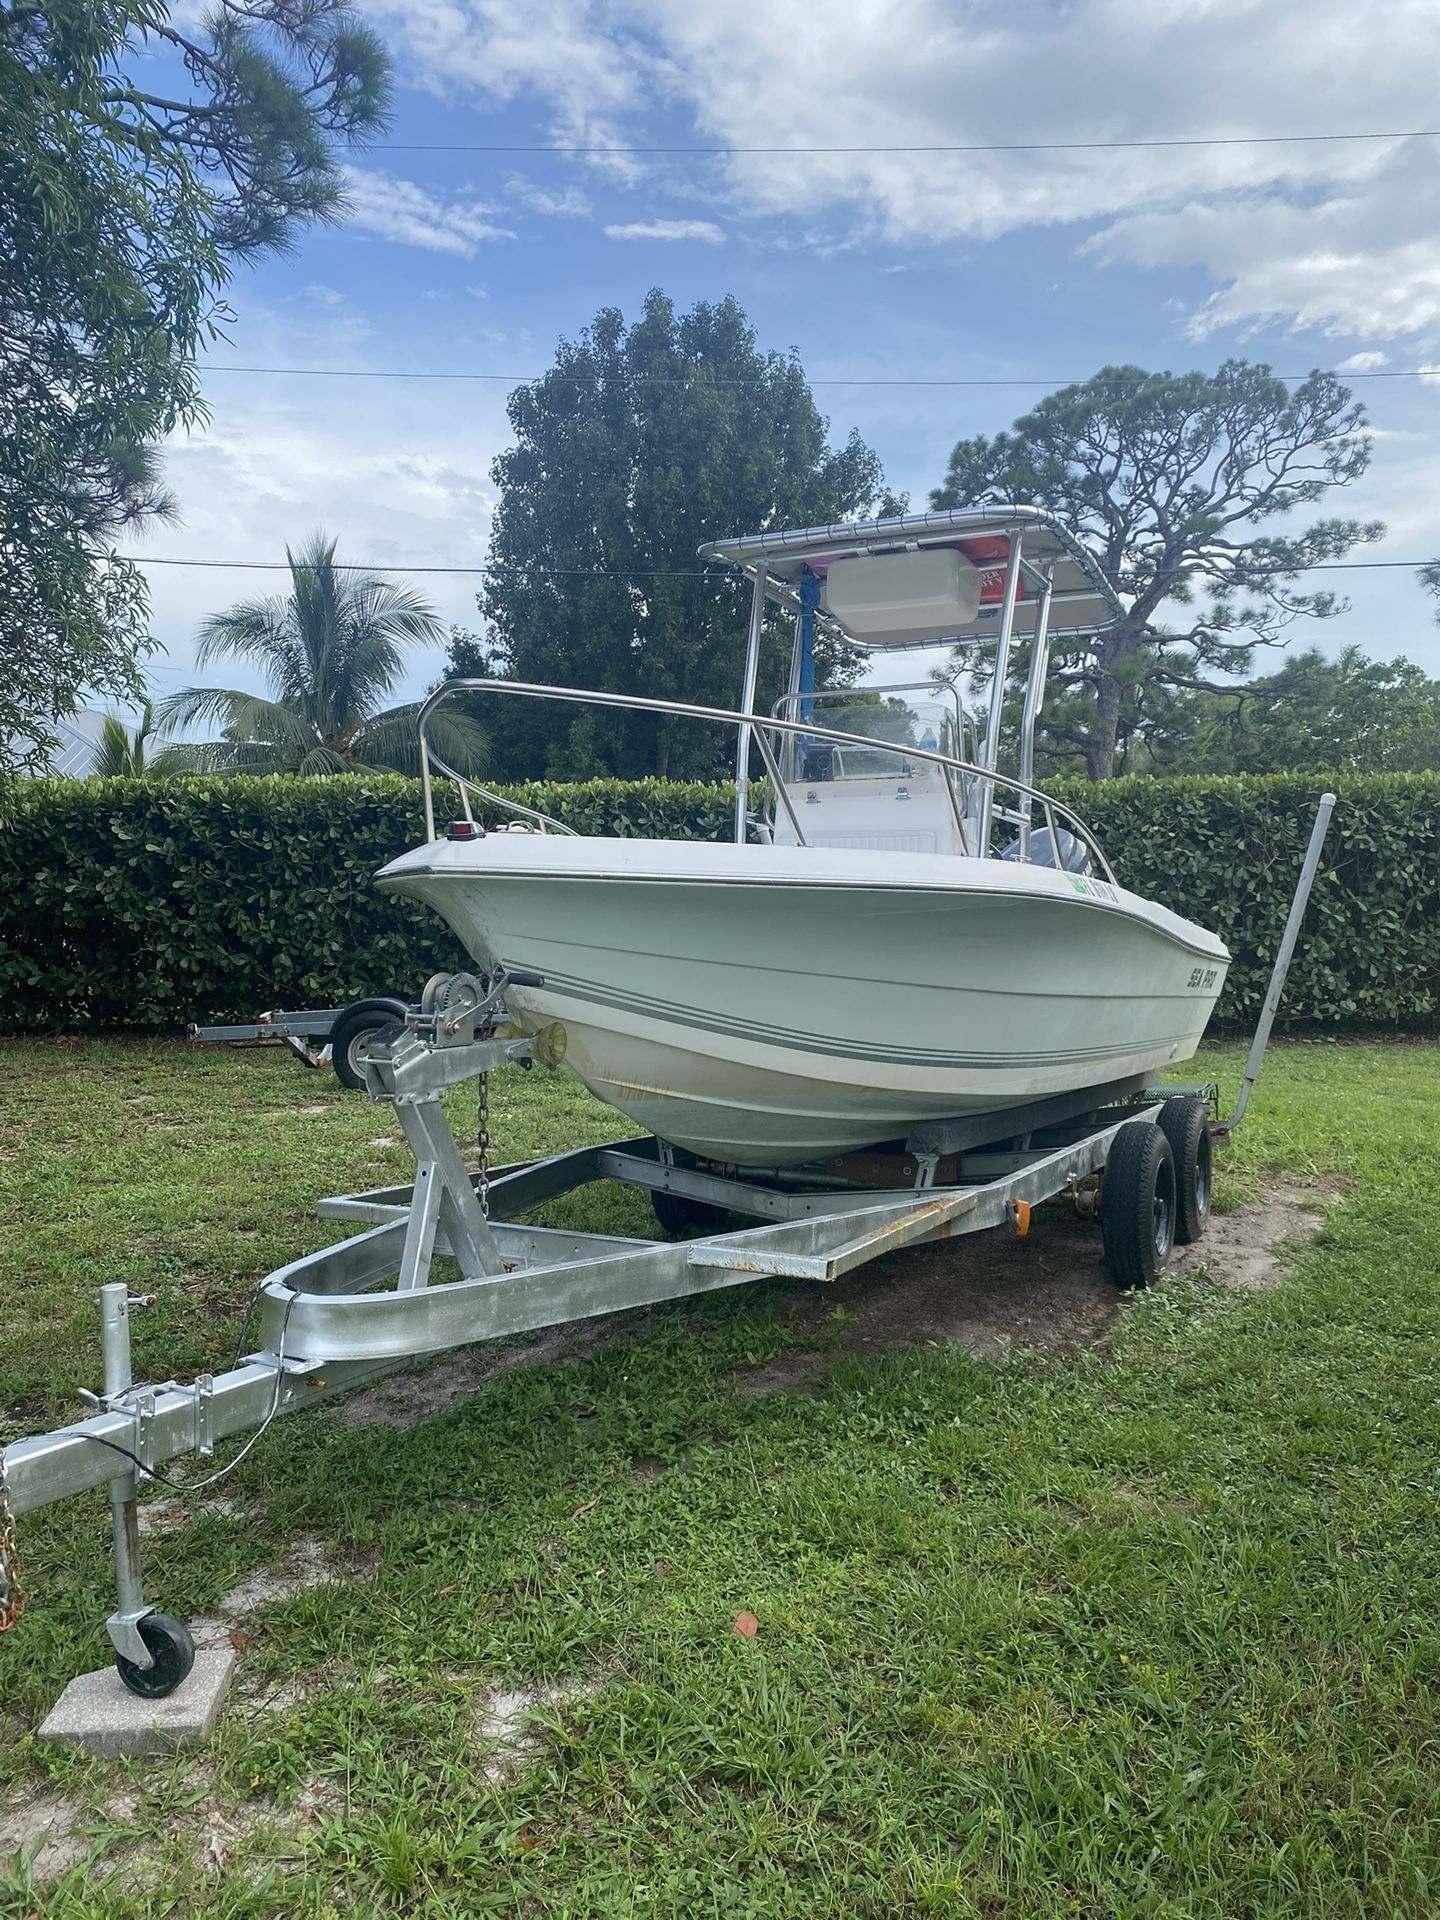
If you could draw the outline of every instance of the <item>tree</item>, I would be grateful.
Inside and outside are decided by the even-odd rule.
[[[203,419],[194,354],[229,318],[220,293],[233,262],[290,245],[300,224],[337,215],[343,173],[333,149],[357,143],[384,122],[389,94],[381,44],[344,0],[223,0],[204,28],[182,32],[162,0],[0,0],[0,663],[0,761],[42,763],[55,743],[47,724],[74,709],[83,689],[127,700],[139,695],[137,661],[150,645],[143,575],[112,549],[115,537],[175,511],[159,479],[156,445],[174,429]]]
[[[404,672],[406,648],[441,642],[444,628],[433,611],[415,592],[336,564],[335,543],[319,533],[297,554],[286,549],[292,584],[289,596],[241,602],[204,623],[196,663],[204,668],[220,658],[238,659],[264,672],[273,698],[222,687],[187,688],[170,697],[157,710],[159,732],[168,736],[181,727],[219,721],[221,738],[189,747],[198,770],[219,773],[327,775],[366,768],[415,773],[418,769],[417,702],[379,710],[379,703]],[[430,739],[441,759],[464,774],[480,772],[487,754],[484,731],[471,717],[440,711],[430,726]]]
[[[195,748],[177,742],[157,750],[158,731],[153,704],[147,696],[140,700],[141,719],[133,731],[115,714],[104,715],[91,777],[143,779],[168,777],[199,770]]]
[[[1127,607],[1123,619],[1102,633],[1057,646],[1043,725],[1052,746],[1065,745],[1082,758],[1091,779],[1111,776],[1122,735],[1148,690],[1214,686],[1205,670],[1233,676],[1249,671],[1257,647],[1278,645],[1296,619],[1334,616],[1345,604],[1330,592],[1298,593],[1292,587],[1305,571],[1382,536],[1380,523],[1320,518],[1291,533],[1269,531],[1271,525],[1361,476],[1371,457],[1363,407],[1329,374],[1314,372],[1292,391],[1265,366],[1231,359],[1214,374],[1149,374],[1135,367],[1114,367],[1048,396],[1005,433],[958,442],[934,507],[1027,501],[1047,508],[1096,553],[1105,576]],[[1166,632],[1156,620],[1174,608],[1192,610],[1187,627]]]
[[[679,315],[665,294],[652,290],[633,326],[614,308],[603,309],[576,342],[562,342],[552,371],[509,398],[516,443],[491,469],[501,495],[479,607],[489,625],[486,637],[456,636],[451,671],[586,687],[730,707],[739,697],[750,589],[727,569],[700,570],[695,551],[706,540],[767,527],[808,525],[864,516],[889,506],[876,457],[855,434],[836,451],[794,355],[760,352],[744,311],[730,298]],[[513,700],[505,705],[504,772],[656,774],[717,771],[725,748],[709,730],[677,721]],[[781,689],[788,647],[771,642],[763,659],[762,707]],[[855,671],[850,652],[832,649],[816,665],[833,679]]]
[[[1440,768],[1440,684],[1404,657],[1378,662],[1351,645],[1332,659],[1311,648],[1286,660],[1277,673],[1256,678],[1228,695],[1182,690],[1170,735],[1158,734],[1148,743],[1147,766],[1155,772],[1262,773],[1293,771],[1420,771]]]

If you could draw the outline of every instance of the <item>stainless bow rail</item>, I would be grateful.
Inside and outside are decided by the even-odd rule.
[[[572,835],[574,828],[485,787],[443,762],[428,742],[429,716],[445,701],[462,694],[555,701],[710,722],[735,729],[741,744],[752,738],[767,773],[767,800],[782,808],[799,845],[807,845],[800,818],[792,804],[768,735],[888,752],[900,760],[941,768],[963,842],[969,852],[992,857],[989,839],[994,819],[1018,829],[1026,845],[1037,808],[1054,838],[1057,825],[1062,825],[1084,845],[1104,879],[1115,885],[1115,877],[1091,828],[1070,808],[1024,780],[941,752],[826,727],[810,720],[790,720],[743,711],[592,690],[483,679],[460,679],[447,682],[426,699],[418,714],[421,775],[427,837],[435,840],[434,776],[437,772],[456,786],[465,817],[474,822],[471,796],[547,830]],[[958,791],[979,791],[991,799],[982,807],[978,846],[972,847],[963,808],[959,808]],[[1014,795],[1015,805],[1002,809],[993,803],[995,794]]]

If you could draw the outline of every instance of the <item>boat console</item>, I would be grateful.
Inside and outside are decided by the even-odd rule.
[[[806,735],[788,737],[778,757],[789,805],[768,825],[773,845],[799,845],[787,813],[799,815],[805,845],[914,853],[965,853],[965,817],[979,806],[975,780],[954,768],[917,757],[921,751],[964,761],[974,733],[953,683],[921,682],[878,689],[852,688],[782,696],[773,709],[777,717],[803,721],[819,721],[875,744],[844,744]]]

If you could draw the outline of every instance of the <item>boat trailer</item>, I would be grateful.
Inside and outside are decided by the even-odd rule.
[[[104,1485],[110,1494],[117,1607],[105,1623],[122,1681],[141,1698],[168,1696],[187,1676],[195,1654],[187,1628],[143,1599],[136,1487],[183,1455],[210,1462],[220,1442],[251,1434],[227,1465],[182,1485],[191,1496],[231,1470],[275,1420],[426,1356],[468,1344],[779,1276],[827,1284],[893,1250],[1003,1226],[1024,1234],[1036,1204],[1065,1199],[1100,1222],[1109,1263],[1122,1285],[1148,1285],[1176,1242],[1197,1239],[1209,1210],[1211,1143],[1238,1126],[1259,1072],[1335,801],[1326,793],[1316,819],[1233,1114],[1218,1118],[1214,1087],[1124,1081],[996,1114],[930,1124],[893,1146],[827,1163],[826,1171],[701,1166],[649,1136],[583,1148],[512,1168],[470,1170],[442,1107],[446,1090],[474,1080],[484,1094],[489,1073],[515,1063],[556,1067],[564,1055],[561,1029],[521,1034],[506,1016],[504,991],[534,976],[436,975],[415,1005],[356,1041],[354,1056],[372,1100],[391,1106],[417,1163],[414,1183],[319,1201],[321,1218],[361,1223],[363,1231],[278,1269],[262,1282],[252,1304],[257,1346],[231,1370],[189,1382],[138,1383],[132,1378],[129,1315],[156,1303],[118,1283],[100,1289],[103,1383],[86,1418],[0,1451],[0,1630],[17,1623],[25,1607],[13,1522],[25,1514]],[[662,1226],[701,1229],[697,1238],[657,1241],[525,1225],[523,1216],[578,1187],[605,1178],[650,1191]],[[434,1276],[436,1255],[456,1262],[458,1279]],[[730,1213],[759,1223],[727,1231]]]

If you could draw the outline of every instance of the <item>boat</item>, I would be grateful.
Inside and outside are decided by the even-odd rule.
[[[747,536],[703,547],[702,560],[749,577],[750,617],[743,692],[735,710],[504,681],[450,681],[424,703],[420,719],[428,839],[380,870],[380,888],[428,903],[451,925],[484,974],[503,982],[507,1012],[526,1031],[561,1024],[568,1065],[592,1092],[674,1153],[710,1168],[847,1170],[846,1156],[884,1147],[915,1153],[1004,1138],[1145,1084],[1195,1052],[1224,982],[1230,955],[1215,934],[1120,886],[1085,822],[1033,784],[1034,742],[1052,641],[1109,625],[1122,611],[1091,554],[1041,508],[1005,504]],[[733,835],[726,843],[583,835],[467,781],[433,755],[424,729],[436,705],[461,693],[657,712],[732,730],[737,743]],[[983,729],[952,686],[929,682],[819,690],[813,685],[816,636],[827,632],[878,655],[961,642],[993,648],[994,668]],[[788,689],[768,715],[755,710],[760,646],[777,607],[793,622]],[[1013,772],[999,766],[1011,660],[1029,646]],[[456,782],[462,814],[436,831],[436,776]],[[487,832],[472,802],[514,814]],[[763,804],[756,811],[752,754],[765,774]]]

